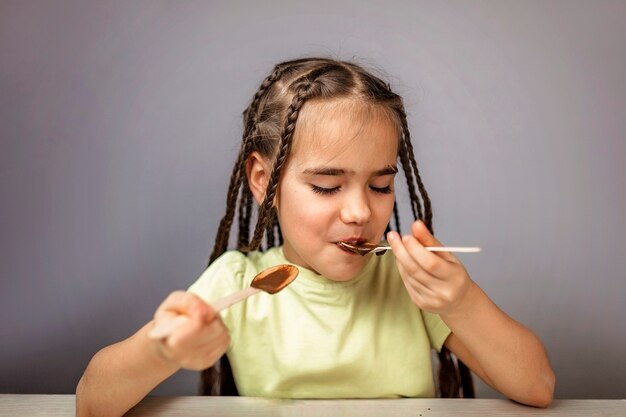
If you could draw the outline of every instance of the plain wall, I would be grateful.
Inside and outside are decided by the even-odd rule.
[[[626,162],[626,1],[336,1],[318,0],[314,2],[168,1],[0,1],[0,393],[71,393],[93,353],[104,346],[127,337],[151,318],[155,309],[169,292],[189,286],[205,268],[219,219],[224,212],[225,190],[240,139],[242,112],[260,82],[278,61],[311,55],[326,55],[353,60],[380,71],[405,99],[418,163],[433,202],[435,232],[445,244],[482,246],[482,254],[460,256],[475,281],[510,315],[535,331],[544,342],[557,375],[556,398],[626,398],[626,244],[625,196]],[[160,394],[195,394],[198,374],[182,371],[155,390]],[[481,383],[478,397],[498,396]]]

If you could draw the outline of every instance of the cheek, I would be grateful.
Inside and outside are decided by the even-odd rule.
[[[382,204],[384,208],[383,209],[387,214],[389,218],[393,212],[393,209],[395,201],[395,195],[392,194],[388,196],[386,201]]]
[[[284,195],[279,204],[280,218],[283,229],[283,233],[294,236],[303,236],[312,233],[318,234],[328,229],[333,217],[333,209],[332,205],[325,202],[320,199],[310,195],[310,191],[306,190],[298,191],[293,190],[287,195]]]
[[[287,215],[295,225],[301,224],[305,224],[309,227],[319,224],[325,223],[328,219],[332,210],[330,209],[329,205],[309,200],[305,202],[297,202],[290,207],[285,207]]]
[[[383,200],[379,201],[376,205],[374,210],[376,210],[377,216],[377,221],[386,225],[389,221],[393,213],[394,198],[392,194],[391,196]]]

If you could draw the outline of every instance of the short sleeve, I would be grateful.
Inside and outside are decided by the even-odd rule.
[[[245,287],[245,275],[247,263],[246,257],[243,253],[236,251],[230,251],[225,253],[213,262],[189,288],[187,291],[196,295],[209,304],[217,299],[230,294]],[[228,328],[232,331],[233,316],[231,318],[231,309],[226,309],[220,313],[221,317]]]
[[[451,331],[448,327],[443,321],[438,314],[435,314],[424,311],[422,311],[423,318],[430,342],[432,348],[438,351],[440,351],[445,341],[451,332]]]

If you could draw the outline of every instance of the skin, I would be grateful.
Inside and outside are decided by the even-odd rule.
[[[336,281],[349,281],[363,268],[369,258],[342,251],[334,244],[338,241],[380,241],[391,215],[394,198],[394,169],[396,165],[398,130],[379,108],[359,108],[350,100],[321,103],[306,103],[302,108],[295,134],[292,152],[283,170],[275,203],[284,239],[284,253],[288,260]],[[439,314],[453,332],[444,344],[487,383],[512,399],[525,404],[545,407],[551,403],[555,379],[542,344],[534,334],[501,311],[471,279],[460,262],[452,254],[427,252],[423,246],[440,244],[420,221],[412,225],[410,234],[401,236],[394,232],[387,235],[396,257],[396,262],[407,291],[417,307]],[[77,386],[76,395],[77,416],[121,416],[164,380],[180,369],[200,370],[212,366],[228,348],[230,340],[226,326],[210,306],[191,293],[177,291],[169,295],[155,313],[154,318],[128,339],[104,348],[92,358]],[[258,203],[263,200],[271,166],[267,159],[255,152],[247,160],[246,171],[251,191]],[[147,335],[151,327],[183,314],[190,319],[165,339],[152,340]]]
[[[142,399],[155,387],[180,369],[201,370],[211,366],[225,353],[230,343],[228,332],[219,315],[215,313],[211,307],[193,294],[181,291],[176,291],[169,295],[156,311],[154,318],[128,339],[106,347],[101,350],[92,358],[78,384],[76,392],[76,415],[80,417],[87,416],[121,416]],[[151,340],[147,335],[151,327],[178,315],[185,315],[190,319],[168,337],[161,340]]]
[[[369,119],[355,124],[354,118],[332,117],[327,116],[351,110],[352,102],[336,103],[305,104],[301,112],[291,154],[282,173],[276,201],[276,207],[284,242],[284,254],[289,261],[314,271],[332,280],[345,281],[354,277],[367,264],[367,259],[347,252],[339,248],[335,243],[348,240],[380,241],[392,212],[394,203],[393,186],[397,154],[397,130],[388,118],[381,115],[379,111],[364,112],[363,119]],[[271,166],[258,153],[254,153],[248,162],[247,171],[252,192],[258,203],[263,200]]]
[[[392,122],[379,114],[356,123],[360,115],[351,108],[352,103],[339,101],[332,103],[307,103],[302,110],[291,156],[283,171],[276,205],[284,241],[284,254],[289,261],[313,270],[331,280],[346,282],[358,273],[371,255],[364,257],[346,252],[336,247],[335,242],[342,240],[364,239],[370,242],[378,242],[390,218],[393,206],[393,175],[378,175],[386,167],[395,166],[398,133]],[[471,278],[459,260],[450,253],[435,253],[425,250],[423,246],[443,246],[430,233],[424,224],[418,220],[411,227],[411,233],[403,236],[391,231],[387,236],[396,258],[396,263],[410,298],[421,309],[438,314],[452,331],[445,343],[446,347],[473,370],[485,382],[511,399],[531,406],[546,407],[552,402],[555,378],[542,343],[533,333],[500,310]],[[269,164],[259,154],[253,154],[247,168],[249,182],[257,202],[262,202],[269,173]],[[310,173],[331,169],[323,175]],[[377,192],[387,187],[392,193]],[[315,192],[321,188],[327,191],[323,194]]]
[[[415,304],[422,309],[438,314],[452,331],[445,343],[446,347],[466,364],[477,375],[489,385],[511,399],[524,404],[546,408],[552,401],[555,382],[555,376],[541,342],[533,333],[499,309],[470,277],[459,260],[450,253],[435,253],[427,251],[423,246],[445,246],[432,236],[424,224],[419,221],[413,224],[409,235],[401,236],[395,232],[388,233],[387,237],[396,257],[396,263],[408,293]]]

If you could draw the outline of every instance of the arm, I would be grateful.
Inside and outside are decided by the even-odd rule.
[[[529,405],[545,407],[552,401],[555,378],[542,344],[534,334],[500,310],[470,278],[462,264],[451,253],[432,253],[423,248],[427,245],[441,245],[430,233],[422,222],[417,222],[412,225],[413,236],[400,237],[396,232],[390,232],[387,237],[393,249],[399,270],[410,297],[417,306],[429,312],[437,313],[453,332],[446,342],[446,346],[488,384],[513,400]]]
[[[228,348],[230,341],[226,327],[210,306],[191,293],[174,292],[164,301],[155,314],[154,320],[144,326],[130,338],[102,349],[93,357],[78,384],[76,392],[76,413],[78,417],[97,416],[121,416],[142,399],[156,386],[181,368],[200,370],[210,367]],[[147,334],[154,324],[169,320],[180,314],[188,315],[189,320],[164,340],[151,340]]]
[[[175,363],[167,361],[154,347],[152,341],[148,339],[147,334],[152,325],[151,321],[129,338],[100,350],[91,360],[78,384],[76,392],[76,406],[77,416],[97,416],[102,415],[121,416],[144,397],[155,387],[164,380],[176,372],[179,368]]]
[[[479,287],[474,284],[471,292],[476,291],[474,302],[470,311],[459,311],[453,315],[442,316],[443,320],[453,332],[445,342],[446,347],[462,361],[486,383],[506,396],[518,402],[539,407],[547,407],[552,401],[555,382],[555,378],[542,343],[531,331],[509,317],[494,304]]]

